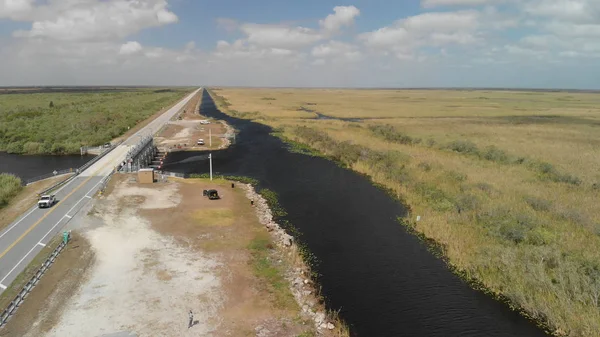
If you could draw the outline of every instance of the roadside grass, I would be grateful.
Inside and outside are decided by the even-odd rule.
[[[4,208],[9,204],[10,200],[14,198],[23,188],[21,179],[14,175],[6,173],[0,173],[0,209]]]
[[[62,239],[62,235],[57,235],[39,252],[23,271],[15,279],[0,295],[0,311],[3,311],[22,289],[25,285],[35,274],[54,249],[59,245]]]
[[[265,286],[269,293],[273,295],[275,305],[280,309],[298,310],[298,306],[289,288],[289,282],[285,279],[283,267],[276,263],[274,250],[275,248],[267,231],[260,231],[250,243],[248,248],[250,249],[252,258],[251,262],[255,275],[260,279],[265,281]]]
[[[80,152],[80,147],[100,145],[122,135],[164,107],[169,106],[179,100],[191,90],[178,88],[170,90],[141,89],[111,92],[67,93],[41,93],[6,95],[0,95],[0,151],[22,154],[75,154]]]
[[[489,292],[509,301],[509,305],[524,310],[528,316],[549,327],[556,335],[596,336],[600,328],[600,264],[600,252],[591,248],[600,246],[600,206],[597,202],[600,188],[600,135],[598,128],[600,95],[592,94],[467,91],[244,89],[223,89],[217,92],[228,105],[220,105],[224,112],[233,109],[238,111],[257,110],[267,117],[261,121],[273,127],[281,138],[305,145],[352,169],[370,176],[373,182],[389,189],[391,194],[408,205],[410,211],[407,220],[413,229],[438,245],[451,268],[467,280],[475,279]],[[276,110],[308,102],[315,103],[310,107],[329,116],[374,118],[355,123],[336,120],[278,117]],[[266,102],[260,97],[273,97],[270,107],[260,108]],[[422,221],[414,221],[418,214]]]

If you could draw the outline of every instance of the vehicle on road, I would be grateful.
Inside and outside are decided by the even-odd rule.
[[[198,145],[205,145],[205,143],[203,139],[198,139],[197,144]]]
[[[207,125],[205,124],[210,124],[210,121],[206,120],[202,120],[201,119],[200,124]]]
[[[53,206],[56,202],[56,200],[55,195],[42,195],[39,200],[38,203],[38,207],[41,208],[47,208]]]

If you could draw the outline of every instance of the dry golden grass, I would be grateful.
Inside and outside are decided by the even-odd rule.
[[[344,163],[392,189],[411,207],[409,226],[442,245],[451,265],[467,276],[477,278],[492,292],[506,296],[509,300],[552,328],[555,333],[577,336],[599,336],[600,331],[600,253],[596,249],[600,244],[600,94],[487,91],[268,89],[220,89],[215,91],[217,102],[224,111],[271,125],[289,139],[306,144],[329,155],[351,152],[342,142],[371,153],[386,155],[391,150],[393,165],[382,168],[374,159],[358,157]],[[316,114],[299,108],[312,110],[324,115],[339,118],[362,118],[357,122],[315,119]],[[378,125],[391,133],[391,138],[377,132]],[[302,132],[297,126],[307,126],[311,131]],[[486,147],[494,145],[497,150],[488,153]],[[422,221],[414,222],[415,215],[421,215]],[[464,145],[470,150],[462,150],[459,145]]]

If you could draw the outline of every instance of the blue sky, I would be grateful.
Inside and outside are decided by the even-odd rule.
[[[407,0],[403,1],[361,0],[342,2],[323,0],[288,1],[266,0],[249,1],[233,0],[212,1],[198,0],[0,0],[0,85],[98,85],[103,84],[290,86],[383,87],[530,87],[600,89],[600,0]]]

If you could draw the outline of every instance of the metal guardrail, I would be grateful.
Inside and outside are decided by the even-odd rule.
[[[17,295],[14,300],[9,303],[8,307],[4,310],[0,316],[0,327],[4,326],[8,320],[14,313],[18,308],[27,296],[39,281],[55,260],[62,250],[66,247],[68,240],[66,241],[63,240],[59,245],[50,255],[45,261],[36,273],[27,283]],[[70,234],[69,237],[70,240]]]
[[[25,180],[25,185],[28,185],[34,182],[42,180],[53,177],[75,172],[75,169],[71,168],[67,169],[57,171],[55,170],[54,172],[39,176]]]
[[[95,163],[103,157],[122,143],[123,143],[123,139],[113,145],[106,151],[98,155],[88,162],[79,168],[75,170],[75,174],[65,180],[55,184],[44,190],[38,193],[38,195],[44,194],[60,186],[65,184],[73,179],[86,169]]]

